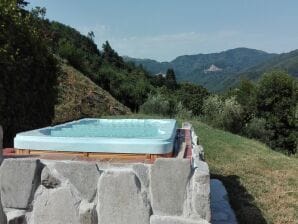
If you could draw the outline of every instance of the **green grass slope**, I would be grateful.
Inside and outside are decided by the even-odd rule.
[[[88,78],[80,72],[72,67],[68,65],[62,63],[61,68],[61,73],[58,79],[58,98],[57,103],[55,107],[55,115],[53,123],[59,123],[71,120],[73,120],[85,117],[98,117],[106,115],[118,115],[129,114],[130,110],[118,101],[109,93],[98,86]]]
[[[204,146],[206,158],[208,164],[213,178],[218,178],[222,180],[228,191],[231,203],[236,213],[239,223],[250,223],[254,224],[263,223],[297,223],[298,221],[298,161],[297,157],[289,157],[278,152],[272,150],[260,142],[252,140],[219,130],[213,128],[200,122],[195,121],[191,121],[200,139],[200,143]]]

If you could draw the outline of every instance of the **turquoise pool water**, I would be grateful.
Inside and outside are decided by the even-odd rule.
[[[172,151],[176,132],[176,121],[172,119],[81,119],[81,120],[70,122],[55,126],[19,133],[16,136],[14,140],[14,147],[20,149],[43,150],[66,151],[95,152],[124,153],[139,153],[162,154],[168,153]]]

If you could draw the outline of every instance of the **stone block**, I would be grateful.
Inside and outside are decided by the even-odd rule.
[[[2,206],[1,197],[0,195],[0,224],[7,224],[7,218]]]
[[[91,203],[81,202],[79,210],[80,223],[83,224],[98,224],[97,214],[96,211],[96,207],[94,203]]]
[[[82,198],[83,198],[89,202],[91,202],[94,198],[96,194],[97,183],[100,176],[100,172],[97,167],[97,165],[93,163],[83,162],[75,162],[71,161],[73,162],[58,162],[53,165],[54,166],[49,169],[54,169],[55,172],[57,172],[65,178],[69,180],[69,181],[81,194]]]
[[[103,173],[99,179],[98,186],[98,200],[97,205],[98,223],[109,224],[107,223],[120,224],[149,224],[150,217],[151,213],[151,209],[148,202],[146,196],[145,198],[141,191],[142,186],[140,181],[133,171],[130,169],[115,169],[113,170],[108,170]]]
[[[186,187],[190,177],[191,172],[191,168],[190,161],[187,159],[161,158],[156,160],[154,164],[151,167],[151,181],[150,183],[151,199],[153,214],[160,215],[181,215],[183,212],[183,207],[186,196]]]
[[[192,202],[194,213],[200,215],[200,217],[207,220],[208,221],[210,221],[211,217],[210,200],[210,178],[209,169],[207,163],[206,163],[202,161],[197,161],[197,167],[194,172],[192,178],[193,189],[192,190]]]
[[[8,209],[4,212],[6,212],[7,218],[7,223],[10,224],[22,224],[26,223],[26,212],[25,210],[13,209]]]
[[[193,147],[193,151],[192,149],[193,155],[192,154],[193,163],[193,167],[196,168],[200,166],[202,166],[202,164],[200,164],[200,161],[204,161],[205,159],[204,150],[202,146],[200,145],[196,145],[194,146]],[[203,168],[206,169],[206,167]]]
[[[67,224],[65,223],[72,224],[80,224],[79,209],[80,199],[75,193],[74,189],[72,189],[72,185],[68,185],[52,189],[48,189],[41,185],[35,195],[33,210],[31,215],[29,224]]]
[[[2,164],[0,170],[0,187],[1,193],[2,203],[4,207],[9,208],[26,209],[31,202],[35,191],[40,182],[40,174],[42,166],[39,160],[35,159],[23,159],[20,158],[16,159],[5,159]]]
[[[42,170],[41,177],[41,184],[47,188],[55,188],[60,186],[61,184],[61,180],[60,182],[59,177],[57,177],[52,173],[48,167],[46,167]]]
[[[140,163],[136,164],[135,163],[132,167],[132,168],[134,172],[137,176],[142,184],[142,186],[143,186],[147,189],[148,189],[150,180],[149,176],[150,166],[146,164]]]
[[[201,219],[195,219],[197,220],[182,217],[174,216],[164,216],[152,215],[150,218],[150,224],[208,224],[210,223],[205,220]]]

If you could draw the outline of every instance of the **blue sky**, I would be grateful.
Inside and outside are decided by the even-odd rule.
[[[105,40],[109,40],[113,48],[121,55],[126,55],[139,58],[149,58],[161,61],[169,61],[180,55],[217,52],[238,47],[248,47],[278,53],[291,51],[298,48],[298,31],[297,27],[298,19],[298,0],[292,0],[84,0],[28,0],[30,3],[29,8],[40,6],[47,8],[47,18],[64,23],[73,27],[85,34],[92,30],[95,34],[95,42],[100,47]]]

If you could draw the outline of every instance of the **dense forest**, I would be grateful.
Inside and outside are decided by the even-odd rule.
[[[175,71],[171,66],[167,67],[165,74],[153,76],[141,66],[123,59],[112,47],[107,40],[100,50],[94,42],[94,34],[91,30],[86,37],[67,25],[45,19],[46,9],[37,7],[30,12],[25,10],[26,2],[21,0],[2,0],[0,4],[0,64],[1,68],[0,93],[0,123],[4,129],[6,146],[11,145],[13,138],[17,132],[48,125],[55,123],[54,114],[55,106],[59,100],[58,95],[64,90],[60,88],[65,66],[71,67],[109,93],[117,100],[135,113],[155,114],[186,119],[192,117],[202,120],[214,126],[236,133],[261,140],[275,149],[295,153],[297,149],[297,109],[298,88],[296,79],[281,71],[273,71],[263,75],[258,84],[243,80],[237,88],[230,89],[221,95],[212,94],[204,87],[186,82],[177,82]],[[64,114],[63,121],[76,119],[80,116],[88,116],[88,113],[82,113],[76,116],[62,106],[59,112]]]

